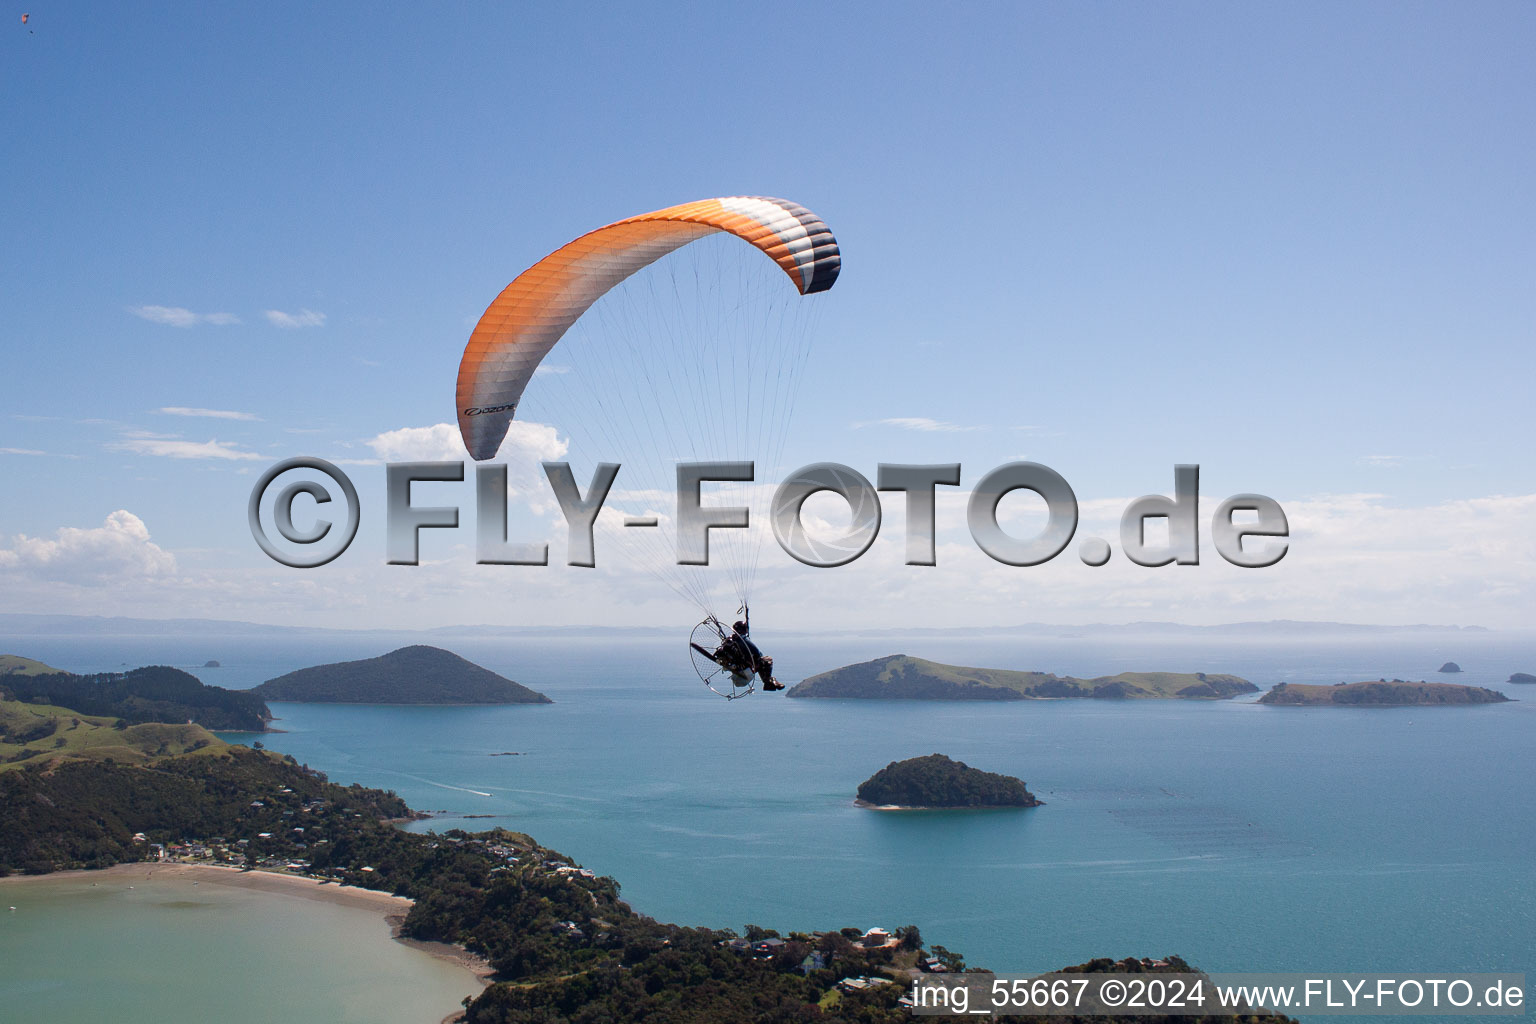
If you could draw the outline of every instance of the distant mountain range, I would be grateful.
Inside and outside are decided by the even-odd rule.
[[[250,691],[263,699],[288,702],[449,705],[552,703],[548,697],[442,649],[415,644],[376,658],[323,665],[295,671],[260,684]]]
[[[787,691],[787,697],[943,700],[1009,700],[1058,698],[1117,699],[1219,699],[1259,691],[1255,684],[1234,675],[1198,673],[1136,672],[1086,679],[1034,671],[1020,671],[952,666],[903,655],[894,655],[813,675]]]
[[[460,625],[419,630],[401,629],[341,629],[325,627],[272,625],[219,619],[154,619],[26,613],[0,613],[0,636],[48,635],[53,636],[207,636],[334,635],[339,634],[393,636],[416,634],[424,636],[568,636],[673,637],[676,626],[617,627],[597,625],[539,626]],[[1024,623],[1005,626],[860,628],[775,631],[787,635],[928,636],[968,636],[1033,635],[1060,637],[1077,633],[1122,634],[1239,635],[1257,633],[1272,635],[1367,634],[1395,634],[1448,632],[1491,632],[1484,627],[1424,624],[1402,625],[1377,625],[1311,621],[1275,620],[1210,625],[1194,625],[1152,621],[1121,624],[1096,623],[1075,625]]]

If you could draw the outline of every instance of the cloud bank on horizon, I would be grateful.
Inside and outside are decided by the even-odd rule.
[[[1200,624],[1269,619],[1304,619],[1386,624],[1431,621],[1521,629],[1536,598],[1536,541],[1526,528],[1536,515],[1536,494],[1457,499],[1426,506],[1400,506],[1382,494],[1349,494],[1282,500],[1291,524],[1290,554],[1264,571],[1239,569],[1218,558],[1202,525],[1201,565],[1140,568],[1118,554],[1104,568],[1089,568],[1076,559],[1074,544],[1046,566],[1013,567],[994,562],[977,548],[964,526],[969,490],[941,488],[937,500],[937,567],[904,566],[904,504],[898,495],[886,495],[884,524],[873,548],[850,566],[815,570],[795,562],[766,535],[757,604],[780,628],[942,626],[1002,626],[1026,620],[1067,624],[1158,619]],[[100,527],[59,527],[52,536],[0,538],[0,611],[48,610],[83,614],[190,617],[206,615],[214,598],[221,616],[282,625],[313,624],[319,607],[326,625],[418,627],[471,623],[664,625],[692,614],[641,561],[621,522],[624,514],[658,513],[669,530],[675,495],[614,489],[598,523],[596,570],[565,566],[565,523],[538,467],[541,461],[566,458],[567,446],[548,425],[514,421],[507,451],[513,539],[550,542],[550,566],[476,566],[473,468],[464,485],[439,485],[427,502],[448,501],[461,507],[458,531],[423,531],[421,566],[386,566],[381,530],[365,530],[341,560],[318,570],[291,570],[240,550],[203,551],[182,560],[151,537],[147,523],[128,510],[115,510]],[[382,517],[383,462],[467,460],[455,423],[390,430],[366,442],[374,458],[349,460],[366,508]],[[1115,537],[1129,496],[1082,501],[1077,537]],[[141,455],[221,461],[247,457],[220,444],[145,440]],[[1004,499],[998,520],[1011,534],[1030,536],[1043,526],[1043,510],[1026,500]],[[831,535],[847,526],[846,508],[834,499],[811,499],[803,517],[811,534]],[[1201,495],[1202,516],[1212,513],[1220,497]],[[1515,547],[1488,539],[1522,536]]]

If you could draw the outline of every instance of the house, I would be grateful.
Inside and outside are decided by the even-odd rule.
[[[846,993],[853,993],[867,990],[878,986],[892,983],[891,979],[882,977],[858,977],[856,978],[844,978],[837,983],[836,987]]]
[[[741,953],[747,953],[751,951],[752,947],[752,943],[748,940],[744,938],[735,938],[727,941],[726,946],[734,952]]]
[[[813,951],[801,961],[798,969],[806,976],[813,971],[825,969],[827,965],[827,955],[820,951]]]
[[[936,956],[928,956],[918,960],[917,967],[922,971],[928,973],[943,973],[947,972],[947,968],[943,962]]]
[[[783,939],[775,937],[761,940],[753,944],[752,949],[755,958],[762,959],[769,958],[782,950],[786,944]]]
[[[881,948],[897,942],[887,930],[880,928],[872,928],[859,940],[859,944],[865,948]]]

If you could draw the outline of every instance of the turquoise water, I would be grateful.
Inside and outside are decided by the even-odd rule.
[[[342,782],[392,787],[416,807],[445,813],[418,827],[515,827],[619,880],[635,908],[664,920],[738,928],[749,922],[782,929],[918,924],[924,936],[997,970],[1040,970],[1099,956],[1179,954],[1211,971],[1522,971],[1536,978],[1536,743],[1536,687],[1502,686],[1511,671],[1536,671],[1536,645],[1529,636],[1462,633],[1291,641],[1176,637],[784,640],[772,650],[789,678],[898,650],[941,660],[1092,675],[1134,669],[1234,671],[1261,684],[1427,676],[1507,689],[1520,703],[1463,708],[1290,709],[1235,702],[1036,702],[973,704],[787,700],[778,694],[721,702],[679,671],[677,643],[462,639],[439,643],[550,695],[555,705],[490,708],[273,706],[283,732],[262,739]],[[200,673],[207,682],[241,687],[304,665],[380,653],[395,644],[375,636],[270,643],[243,637],[124,642],[10,639],[6,647],[73,669],[220,657],[226,668]],[[937,751],[1025,779],[1047,806],[1023,812],[874,812],[851,805],[856,784],[892,760]],[[1468,671],[1441,678],[1433,670],[1453,657]]]
[[[296,896],[256,892],[184,879],[149,878],[71,876],[0,884],[0,1020],[10,1022],[173,1024],[216,1020],[226,1024],[270,1024],[275,1021],[329,1021],[356,1024],[434,1024],[458,1007],[459,1000],[479,987],[466,972],[395,942],[384,919],[375,911],[337,906]]]

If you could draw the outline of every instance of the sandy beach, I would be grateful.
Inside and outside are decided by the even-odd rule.
[[[330,883],[295,875],[212,865],[143,862],[117,865],[106,869],[57,872],[44,875],[0,877],[0,890],[64,878],[131,885],[133,879],[171,879],[190,883],[219,885],[323,902],[376,912],[388,923],[396,941],[458,967],[473,975],[479,985],[487,985],[493,972],[487,960],[458,945],[412,939],[400,935],[400,928],[413,904],[411,899],[369,889]]]

